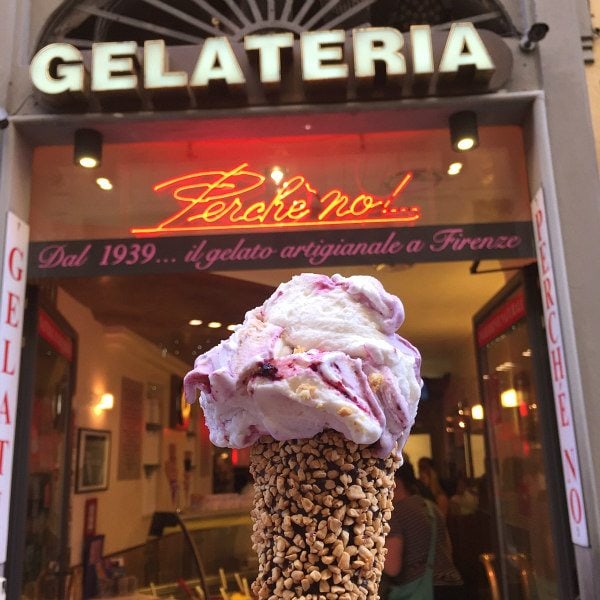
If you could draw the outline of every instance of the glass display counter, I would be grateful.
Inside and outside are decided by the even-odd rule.
[[[236,575],[251,582],[256,577],[258,561],[251,545],[252,522],[249,508],[241,509],[205,512],[198,514],[179,512],[155,512],[150,526],[148,539],[144,549],[143,572],[139,578],[139,592],[162,597],[170,596],[176,598],[208,598],[219,597],[219,589],[222,584],[220,569],[224,572],[231,589],[237,589]]]

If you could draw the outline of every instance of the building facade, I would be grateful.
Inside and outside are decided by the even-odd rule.
[[[85,561],[88,537],[104,531],[107,555],[143,544],[152,513],[184,503],[177,494],[206,496],[229,484],[217,476],[222,466],[200,427],[171,406],[191,357],[131,324],[148,319],[158,331],[161,319],[135,294],[143,275],[163,314],[177,305],[191,276],[225,308],[241,290],[252,307],[271,286],[298,269],[371,269],[389,283],[418,287],[423,267],[432,286],[459,264],[470,263],[472,281],[494,280],[492,288],[479,285],[477,311],[465,300],[434,304],[436,314],[465,308],[473,318],[464,353],[441,320],[434,339],[420,332],[429,391],[451,370],[450,384],[440,394],[443,419],[417,423],[416,435],[428,433],[431,453],[446,457],[460,447],[459,466],[474,476],[479,459],[492,482],[495,564],[501,598],[525,597],[524,582],[513,578],[511,561],[524,554],[539,598],[600,598],[595,569],[600,560],[600,442],[592,431],[600,419],[594,391],[600,387],[597,305],[599,266],[594,240],[600,225],[597,164],[592,122],[595,104],[594,66],[585,71],[581,39],[592,37],[586,3],[542,1],[396,3],[380,1],[330,2],[132,2],[32,0],[2,3],[0,105],[7,112],[0,133],[0,202],[3,228],[2,357],[0,544],[9,597],[62,597],[74,589],[64,581],[43,596],[43,574],[72,569]],[[522,351],[535,354],[526,385],[499,349],[524,322],[530,332]],[[548,564],[536,555],[532,502],[544,497],[551,511],[544,523],[556,552]],[[450,131],[459,116],[476,117],[480,147],[463,155],[452,149]],[[110,190],[72,161],[75,148],[100,151]],[[50,538],[32,536],[36,515],[53,512],[49,492],[60,498],[62,519]],[[85,448],[107,449],[101,473],[85,474]],[[132,516],[131,528],[114,527],[111,516],[120,504]],[[544,495],[534,497],[519,469],[544,480]],[[114,389],[115,411],[100,407],[92,397]],[[445,168],[453,155],[467,174],[459,184]],[[42,432],[44,410],[49,410],[62,438]],[[44,467],[44,445],[52,438],[59,464]],[[472,438],[456,434],[463,408],[469,413]],[[501,494],[506,478],[519,479],[513,500]],[[193,342],[195,352],[220,340],[208,333]],[[130,282],[124,296],[110,296],[112,282]],[[477,431],[473,407],[482,403],[486,422]],[[56,544],[63,549],[37,557],[35,546]],[[44,408],[44,380],[53,386],[51,407]],[[508,390],[516,397],[510,419],[494,405],[510,408]],[[88,516],[98,506],[98,522],[87,530]],[[111,312],[119,302],[130,306],[128,315]],[[461,288],[464,280],[450,279],[444,289]],[[240,456],[225,452],[226,464],[235,466]],[[535,390],[535,402],[524,400],[524,388]],[[124,432],[140,429],[132,444]],[[501,394],[501,375],[512,377]],[[44,352],[61,363],[43,363]],[[275,165],[282,175],[271,187]],[[552,577],[542,567],[554,564]]]

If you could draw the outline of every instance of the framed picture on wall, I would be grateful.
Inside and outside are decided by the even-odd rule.
[[[111,431],[86,429],[82,428],[78,432],[76,487],[76,493],[105,490],[108,488],[109,474]]]

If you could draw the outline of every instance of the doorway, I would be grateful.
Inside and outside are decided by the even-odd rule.
[[[221,459],[238,478],[248,465],[246,453],[214,448],[208,441],[201,417],[196,411],[185,427],[178,414],[179,388],[171,384],[191,367],[194,358],[230,335],[227,326],[241,322],[246,311],[263,302],[280,282],[299,272],[288,269],[219,273],[54,278],[38,282],[53,297],[57,309],[75,326],[79,337],[79,384],[74,400],[78,428],[111,432],[111,453],[108,485],[102,490],[71,494],[72,516],[66,544],[71,550],[70,567],[77,567],[85,551],[83,525],[87,500],[96,499],[97,520],[94,534],[104,536],[104,554],[130,556],[133,549],[146,543],[150,518],[158,511],[189,507],[200,501],[211,510],[235,499],[235,486],[215,488],[215,464]],[[479,276],[472,273],[468,262],[405,265],[374,265],[317,270],[326,274],[369,274],[378,278],[387,290],[402,298],[408,316],[399,333],[419,347],[423,355],[423,374],[426,384],[410,450],[415,465],[422,456],[434,457],[450,497],[459,474],[475,478],[480,474],[469,471],[470,461],[480,465],[484,460],[482,445],[471,444],[470,459],[456,421],[451,435],[447,430],[450,418],[455,419],[459,410],[469,413],[472,405],[479,403],[475,354],[472,342],[472,315],[505,285],[507,273],[500,271]],[[97,414],[88,394],[98,395],[105,389],[114,394],[114,407]],[[128,559],[127,573],[143,588],[151,584],[147,573],[134,567]],[[139,455],[122,442],[126,433],[129,445],[138,438]],[[128,527],[118,526],[120,513],[128,517]],[[143,404],[137,418],[130,406]],[[96,389],[91,382],[101,380],[103,387]],[[207,503],[214,497],[212,509]],[[478,432],[471,430],[473,440]]]

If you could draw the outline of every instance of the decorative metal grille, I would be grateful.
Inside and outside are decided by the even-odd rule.
[[[81,48],[90,47],[94,41],[134,40],[141,44],[147,39],[163,38],[168,45],[199,44],[207,37],[226,35],[237,42],[246,35],[274,31],[290,31],[296,34],[309,30],[342,28],[347,29],[363,25],[391,26],[405,32],[413,24],[428,24],[438,27],[446,27],[454,20],[471,20],[481,27],[491,29],[503,35],[515,35],[515,29],[500,3],[494,0],[393,0],[140,0],[66,0],[48,20],[38,43],[38,47],[54,42],[69,42]]]

